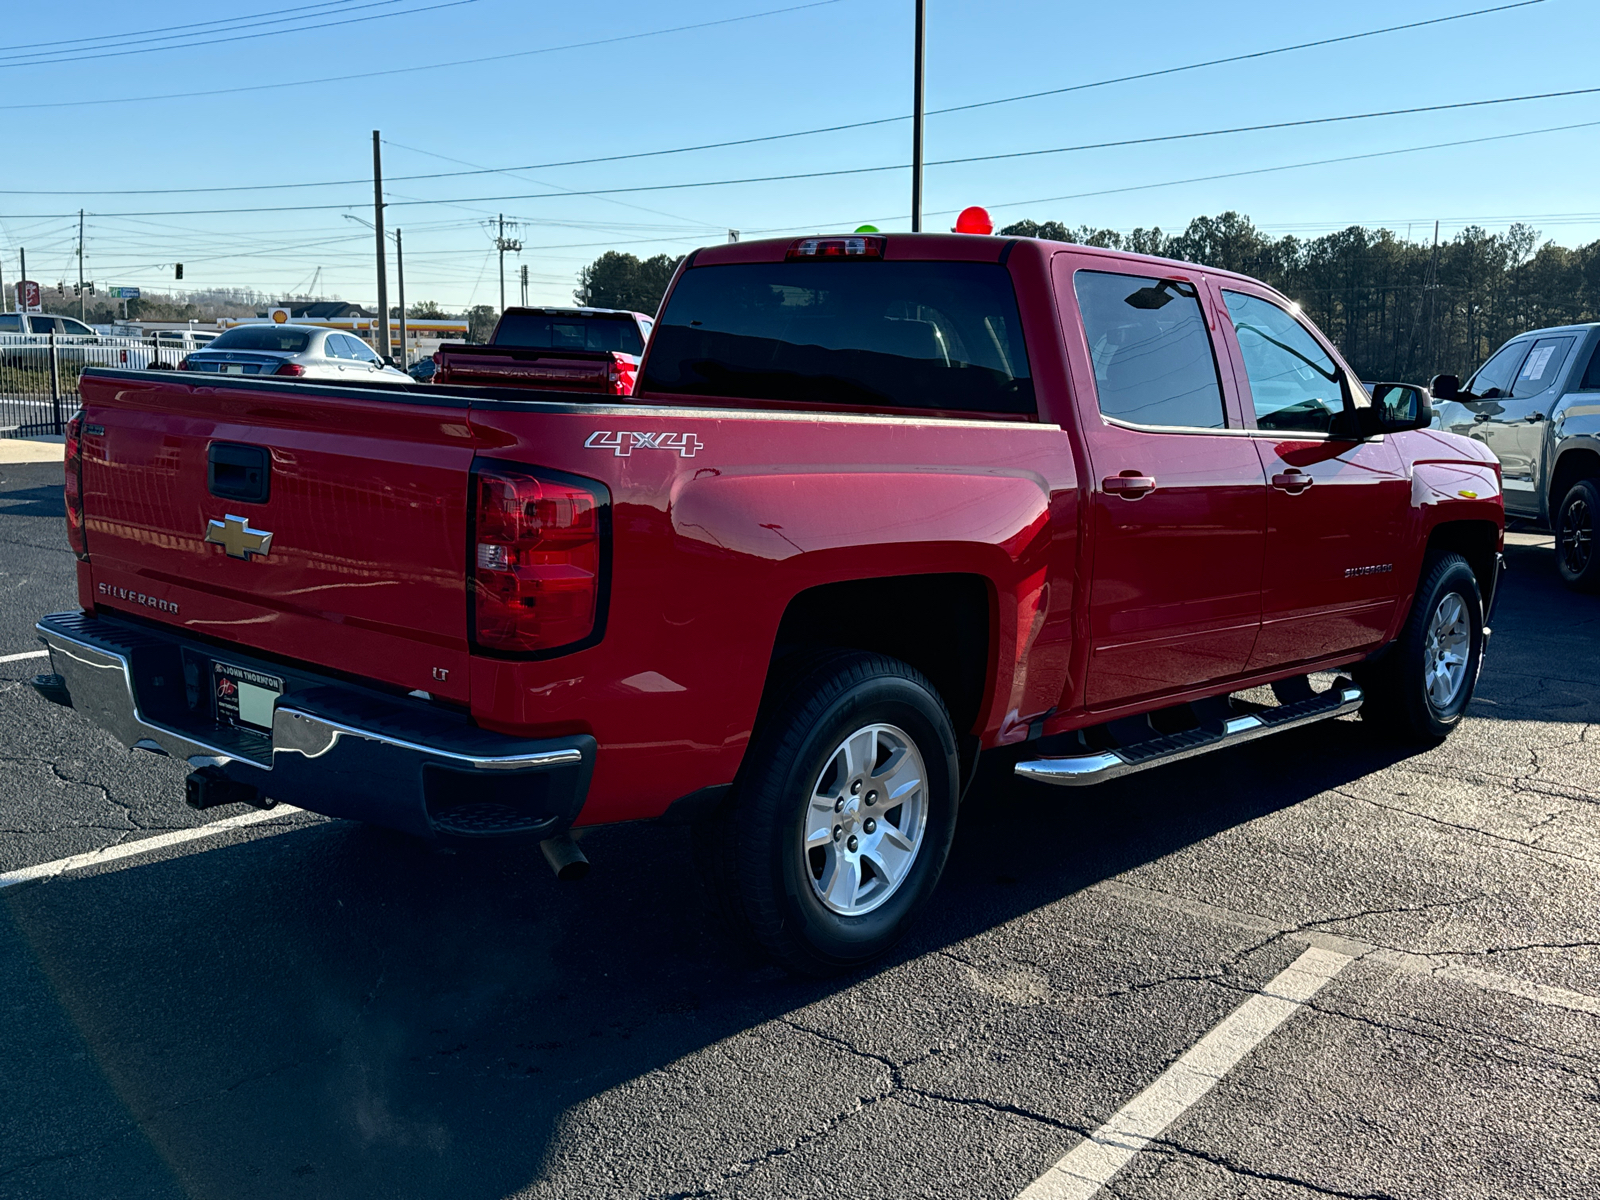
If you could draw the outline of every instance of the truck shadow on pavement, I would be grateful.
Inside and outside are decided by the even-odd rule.
[[[557,884],[532,847],[494,847],[452,854],[354,824],[331,823],[120,871],[21,888],[5,897],[0,933],[0,1001],[11,1016],[0,1057],[21,1068],[8,1083],[0,1175],[23,1194],[258,1195],[501,1197],[536,1183],[549,1169],[554,1140],[573,1112],[604,1092],[632,1128],[648,1127],[653,1093],[631,1102],[625,1085],[863,980],[796,981],[737,945],[709,913],[682,828],[637,826],[598,830],[586,841],[596,869],[584,884]],[[1191,844],[1377,770],[1399,758],[1344,721],[1085,791],[1014,787],[993,769],[984,776],[935,902],[887,971]],[[707,1108],[747,1106],[733,1074],[686,1086]],[[606,1148],[565,1138],[557,1152],[568,1175],[574,1154],[608,1170]],[[994,830],[1005,822],[1027,830],[993,854]],[[801,1125],[809,1108],[798,1079],[792,1102]],[[646,1150],[611,1146],[621,1162]]]
[[[710,914],[682,827],[623,826],[593,831],[585,843],[596,869],[584,884],[557,884],[532,846],[491,846],[450,854],[383,832],[337,821],[115,871],[17,888],[0,896],[0,1060],[7,1076],[0,1118],[0,1190],[17,1195],[440,1197],[487,1200],[524,1189],[559,1194],[577,1179],[596,1194],[637,1191],[629,1170],[655,1151],[639,1140],[670,1106],[699,1108],[708,1129],[727,1129],[729,1156],[748,1138],[741,1114],[776,1111],[789,1130],[815,1123],[804,1064],[786,1061],[792,1094],[768,1094],[744,1076],[752,1056],[784,1054],[782,1040],[756,1041],[719,1056],[696,1053],[744,1037],[806,1005],[864,988],[917,988],[895,971],[1119,875],[1391,767],[1412,752],[1376,741],[1358,721],[1336,721],[1086,790],[1017,784],[996,755],[969,798],[946,875],[920,926],[890,960],[871,975],[825,981],[794,980],[739,946]],[[1476,716],[1552,721],[1594,712],[1595,639],[1571,636],[1571,626],[1600,618],[1600,601],[1562,591],[1544,553],[1517,554]],[[1575,690],[1551,690],[1556,670]]]

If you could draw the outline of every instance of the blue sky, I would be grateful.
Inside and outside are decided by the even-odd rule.
[[[78,208],[87,209],[86,274],[101,283],[172,289],[172,262],[185,263],[184,288],[245,287],[276,294],[317,292],[372,303],[375,292],[371,233],[343,214],[371,219],[371,130],[383,130],[388,224],[405,229],[408,301],[499,303],[489,221],[503,211],[525,248],[506,257],[509,300],[519,266],[528,265],[533,302],[569,302],[576,271],[604,249],[680,253],[739,228],[747,236],[909,223],[909,173],[904,169],[720,186],[708,181],[892,166],[909,162],[909,121],[691,153],[440,179],[399,177],[645,152],[904,116],[911,106],[911,0],[693,0],[670,7],[623,0],[588,6],[492,0],[287,0],[275,10],[224,0],[145,8],[88,0],[69,6],[10,5],[0,66],[6,168],[0,174],[0,273],[11,282],[23,246],[34,279],[73,278]],[[1566,246],[1600,238],[1600,91],[1593,95],[928,168],[925,227],[946,229],[963,205],[986,204],[1001,224],[1021,218],[1179,231],[1192,216],[1238,209],[1269,231],[1315,235],[1358,222],[1416,236],[1525,221]],[[927,157],[932,161],[1593,87],[1600,7],[1594,0],[1544,0],[1518,8],[1334,45],[928,118]],[[1257,0],[1064,5],[1012,0],[975,5],[929,0],[927,104],[935,110],[1494,7],[1498,0],[1355,0],[1315,7]],[[1282,171],[1268,168],[1499,136],[1499,140]],[[137,192],[344,180],[339,186],[183,194]],[[564,193],[668,184],[696,186],[601,196]],[[1528,131],[1588,122],[1594,127],[1528,135]],[[378,78],[302,82],[377,72]]]

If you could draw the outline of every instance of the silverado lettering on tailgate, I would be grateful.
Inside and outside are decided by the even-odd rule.
[[[704,445],[694,433],[610,431],[595,431],[586,439],[585,448],[611,448],[617,457],[629,457],[634,449],[654,449],[676,451],[681,457],[692,458]]]

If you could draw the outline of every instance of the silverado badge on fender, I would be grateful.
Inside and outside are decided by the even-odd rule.
[[[248,560],[251,555],[268,556],[270,551],[273,533],[250,528],[247,519],[230,514],[223,521],[209,520],[204,539],[207,542],[222,546],[228,556]]]

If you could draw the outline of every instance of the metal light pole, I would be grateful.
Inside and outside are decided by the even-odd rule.
[[[85,298],[83,286],[84,282],[83,272],[84,268],[84,210],[80,209],[80,233],[78,251],[78,293],[80,300],[80,322],[85,319]]]
[[[387,297],[386,252],[383,228],[383,212],[381,164],[380,131],[374,130],[372,135],[373,143],[375,227],[376,237],[379,323],[379,354],[386,358],[390,355],[391,347]]]
[[[397,252],[397,273],[398,277],[401,362],[402,370],[409,366],[408,354],[407,319],[404,281],[402,231],[398,226],[394,232]]]
[[[923,139],[924,111],[925,10],[925,0],[915,0],[913,152],[912,177],[911,228],[914,233],[922,230]]]

